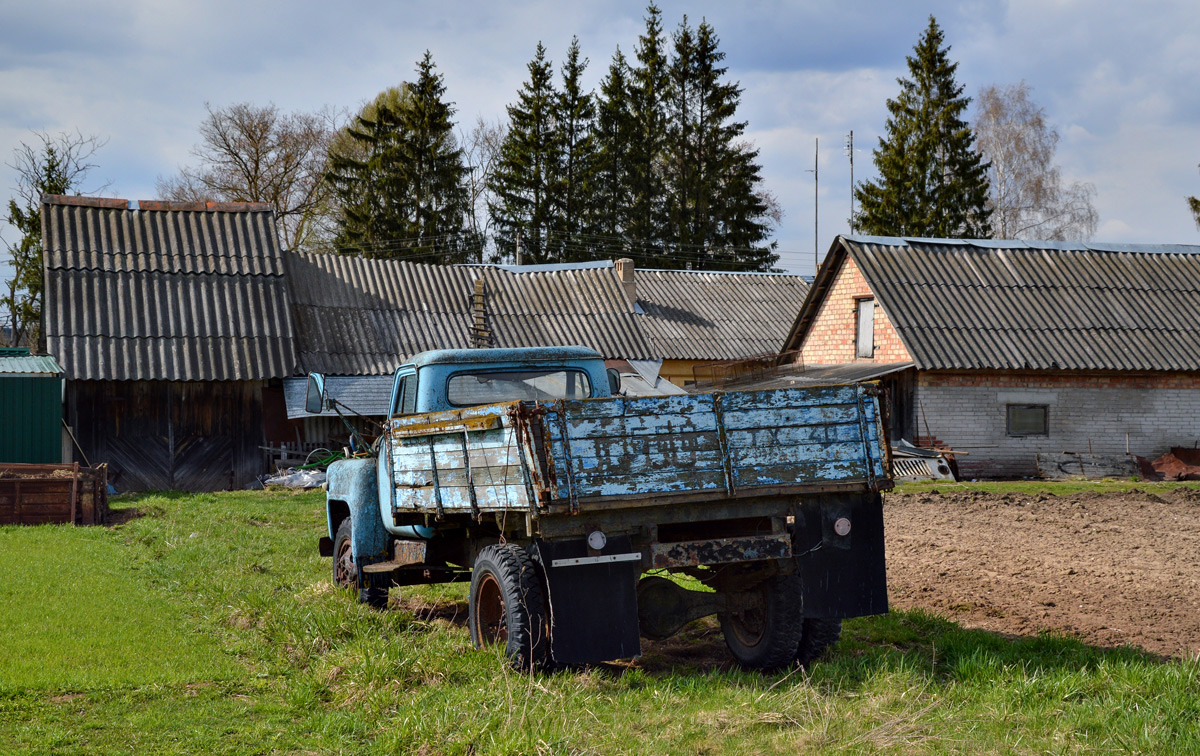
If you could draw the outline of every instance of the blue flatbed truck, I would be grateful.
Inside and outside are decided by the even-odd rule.
[[[621,397],[618,377],[595,351],[581,347],[546,348],[443,350],[421,353],[396,370],[388,421],[370,456],[333,462],[327,477],[328,536],[321,539],[321,555],[332,557],[334,580],[373,606],[385,606],[390,587],[470,579],[469,627],[476,648],[499,643],[517,668],[528,669],[638,657],[642,638],[666,639],[694,619],[716,614],[732,656],[745,668],[769,670],[811,661],[839,637],[842,618],[887,612],[881,491],[890,488],[887,444],[874,384],[715,392],[663,397]],[[307,402],[310,412],[330,406],[322,375],[311,374]],[[668,573],[692,576],[708,590],[690,590],[667,578]]]

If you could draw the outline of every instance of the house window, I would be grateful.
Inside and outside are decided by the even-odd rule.
[[[1031,436],[1043,436],[1048,435],[1048,405],[1041,405],[1009,404],[1007,408],[1007,435],[1016,437]]]
[[[856,301],[857,316],[856,356],[860,358],[872,358],[874,354],[873,328],[874,324],[874,299],[861,299]]]

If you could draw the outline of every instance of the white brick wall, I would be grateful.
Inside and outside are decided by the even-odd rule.
[[[920,436],[931,435],[951,448],[970,453],[958,459],[960,472],[964,477],[1000,477],[1036,475],[1035,453],[1089,452],[1106,455],[1120,455],[1126,452],[1126,433],[1131,453],[1152,459],[1168,451],[1171,446],[1191,447],[1200,442],[1200,388],[1101,388],[1058,386],[1051,388],[1019,388],[1011,386],[926,384],[917,387],[916,425]],[[1049,436],[1011,437],[1006,434],[1006,404],[1044,404],[1048,406]]]

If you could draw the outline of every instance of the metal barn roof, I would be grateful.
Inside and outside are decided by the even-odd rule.
[[[47,350],[59,356],[68,378],[88,380],[258,380],[291,375],[296,361],[284,269],[273,216],[268,205],[244,203],[179,203],[143,201],[132,211],[126,200],[45,196],[42,207],[46,273],[44,301]]]
[[[789,338],[791,349],[799,344],[817,312],[821,292],[828,288],[846,256],[856,263],[919,369],[1033,369],[1194,371],[1200,368],[1200,246],[1100,244],[1046,242],[900,239],[887,237],[838,237]]]
[[[51,355],[30,355],[27,349],[0,349],[0,375],[7,376],[57,376],[63,374],[63,369]]]

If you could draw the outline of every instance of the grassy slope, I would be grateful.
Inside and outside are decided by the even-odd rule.
[[[327,562],[314,555],[323,523],[319,494],[233,494],[143,497],[128,503],[147,514],[113,529],[28,528],[0,530],[4,553],[70,564],[70,572],[95,576],[70,593],[88,594],[86,612],[47,581],[47,593],[32,589],[28,571],[9,570],[0,576],[0,597],[33,596],[0,625],[3,653],[37,663],[0,662],[0,753],[543,753],[1066,752],[1096,750],[1176,753],[1200,750],[1200,663],[1163,662],[1132,650],[1097,650],[1063,638],[1004,639],[915,613],[852,621],[836,656],[806,672],[770,676],[684,667],[657,673],[611,667],[526,677],[511,673],[497,655],[472,651],[465,628],[406,608],[375,613],[329,587]],[[110,665],[75,665],[59,652],[86,623],[102,616],[114,621],[112,633],[83,639],[78,646],[109,654]],[[406,595],[445,607],[465,599],[458,585],[409,590]],[[59,629],[51,646],[37,628],[48,624]]]

